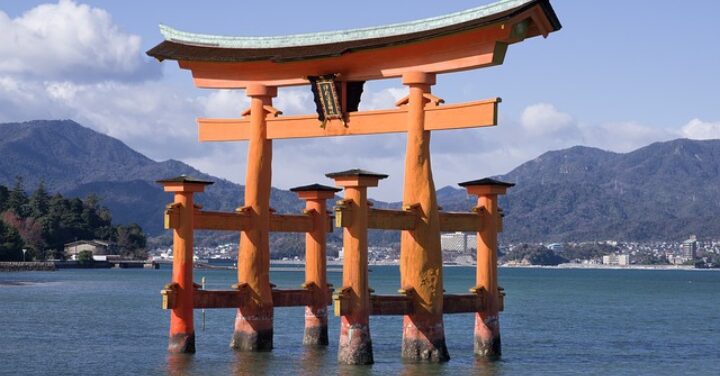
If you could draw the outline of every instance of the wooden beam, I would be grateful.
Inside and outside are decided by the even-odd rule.
[[[375,209],[371,208],[369,211],[368,228],[374,229],[397,230],[411,230],[415,228],[419,218],[417,212],[413,211],[397,210]]]
[[[485,215],[479,213],[469,213],[447,212],[440,212],[440,230],[443,232],[453,232],[457,231],[468,232],[477,232],[483,228]]]
[[[272,290],[273,307],[283,307],[306,306],[312,304],[312,297],[313,295],[311,291],[306,289],[298,289],[294,290]]]
[[[223,290],[203,290],[197,289],[193,291],[193,309],[239,308],[250,296],[250,291],[246,288]],[[306,306],[312,303],[313,295],[311,290],[307,289],[294,289],[292,290],[272,290],[273,303],[274,307]],[[174,309],[177,302],[175,298],[177,286],[169,286],[161,291],[163,298],[162,309]],[[328,290],[326,301],[329,306],[331,299],[332,291]]]
[[[227,308],[235,308],[240,307],[245,300],[249,298],[250,292],[246,289],[239,290],[195,290],[193,295],[194,309],[204,309]]]
[[[241,231],[250,228],[252,225],[251,218],[247,212],[222,212],[200,211],[195,211],[193,221],[194,225],[194,229],[199,230],[237,231]]]
[[[346,126],[339,120],[329,120],[325,128],[321,128],[316,115],[267,117],[267,139],[309,138],[392,133],[406,132],[407,128],[407,108],[398,109],[356,112],[349,113]],[[448,105],[427,107],[425,111],[426,121],[425,130],[439,130],[483,127],[497,125],[497,108],[501,98],[493,98],[486,100]],[[199,140],[204,142],[215,141],[237,141],[248,140],[250,133],[249,119],[242,118],[236,119],[211,119],[199,118],[198,122],[199,130]]]
[[[465,313],[469,313],[482,311],[484,304],[484,296],[481,294],[444,294],[443,309],[443,314]]]
[[[389,295],[381,296],[383,295],[371,295],[370,299],[371,307],[371,315],[380,315],[384,316],[389,315],[405,315],[413,313],[413,303],[411,297],[400,295],[395,296]]]
[[[296,232],[305,233],[313,231],[313,218],[309,215],[296,215],[272,214],[270,220],[270,232]]]

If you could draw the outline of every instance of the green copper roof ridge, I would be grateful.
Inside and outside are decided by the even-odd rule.
[[[327,32],[306,33],[283,36],[267,36],[247,37],[227,36],[191,33],[178,30],[162,24],[158,26],[165,40],[183,44],[207,46],[225,48],[252,49],[299,47],[387,37],[408,34],[441,28],[485,17],[520,7],[538,0],[502,0],[474,8],[453,13],[429,18],[386,25]]]

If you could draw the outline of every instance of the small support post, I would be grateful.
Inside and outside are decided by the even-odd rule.
[[[326,275],[326,234],[329,230],[329,226],[326,201],[334,197],[341,189],[316,184],[292,188],[291,191],[297,193],[300,199],[305,200],[306,204],[305,213],[313,217],[313,227],[311,232],[306,233],[305,244],[306,249],[305,260],[305,280],[303,287],[311,291],[312,296],[311,305],[306,306],[305,313],[305,331],[303,341],[305,345],[327,346],[329,344],[328,337],[328,319],[327,315],[328,297],[328,287]]]
[[[497,237],[502,225],[502,218],[498,206],[498,195],[503,195],[513,184],[487,178],[478,180],[461,183],[459,185],[467,189],[468,194],[478,196],[476,211],[485,210],[487,217],[484,227],[477,233],[477,262],[476,291],[484,290],[485,296],[485,305],[483,310],[476,313],[474,336],[474,351],[477,356],[493,360],[498,359],[501,355],[501,341],[499,320],[500,302],[500,293],[498,289],[497,270]]]
[[[368,212],[367,187],[376,187],[380,179],[387,178],[387,175],[379,174],[357,169],[340,172],[325,175],[335,180],[336,185],[345,187],[345,198],[344,203],[347,207],[343,215],[349,215],[348,227],[343,227],[343,245],[344,249],[343,272],[343,284],[340,288],[341,294],[335,298],[336,310],[341,316],[341,324],[338,357],[339,364],[370,364],[374,363],[369,323],[370,305],[370,294],[368,282]]]
[[[248,150],[244,208],[251,216],[251,226],[241,232],[240,248],[238,258],[238,284],[246,284],[250,290],[250,298],[244,301],[237,311],[233,336],[230,346],[237,351],[271,351],[273,347],[273,310],[272,291],[269,278],[269,245],[272,142],[267,136],[267,124],[266,119],[273,97],[277,95],[277,88],[256,84],[247,87],[246,94],[251,98],[250,115],[250,134]]]
[[[174,193],[174,203],[169,210],[176,211],[172,213],[166,213],[166,217],[173,217],[178,220],[173,227],[173,256],[172,279],[174,306],[171,311],[169,345],[167,350],[171,353],[195,353],[195,338],[193,318],[193,293],[194,289],[193,278],[193,214],[194,210],[193,194],[197,192],[203,192],[206,186],[214,183],[182,175],[178,177],[159,180],[165,191]]]
[[[442,100],[430,94],[430,87],[435,84],[435,75],[421,72],[411,72],[403,75],[403,83],[409,87],[409,95],[406,101],[408,108],[408,121],[403,200],[404,207],[414,207],[420,218],[414,230],[402,231],[400,257],[401,288],[414,291],[412,295],[414,308],[412,314],[404,315],[403,324],[402,358],[408,361],[446,362],[450,359],[445,340],[443,320],[443,281],[442,258],[440,239],[440,219],[432,174],[430,154],[430,131],[425,129],[425,105],[437,106]]]

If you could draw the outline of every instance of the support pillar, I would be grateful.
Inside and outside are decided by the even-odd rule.
[[[195,353],[195,338],[193,318],[193,248],[194,244],[193,233],[193,214],[194,210],[193,193],[198,192],[203,192],[206,186],[212,183],[183,175],[175,178],[164,179],[157,182],[163,185],[164,191],[174,193],[174,203],[169,207],[173,210],[178,223],[173,225],[173,255],[172,278],[175,294],[175,305],[171,311],[168,353]]]
[[[348,224],[343,230],[343,247],[344,251],[343,270],[343,284],[340,290],[340,299],[337,303],[341,306],[336,308],[336,312],[340,312],[341,320],[338,360],[339,364],[370,364],[374,363],[369,323],[370,305],[370,295],[368,281],[368,212],[367,187],[376,187],[380,179],[388,178],[387,176],[357,169],[325,175],[335,180],[336,185],[344,187],[345,191],[345,198],[341,203],[346,206],[348,218],[344,218]]]
[[[305,329],[303,341],[304,345],[323,346],[328,346],[328,323],[327,308],[329,303],[328,298],[328,287],[326,275],[326,236],[329,226],[326,201],[334,197],[341,189],[316,184],[307,186],[292,188],[291,191],[296,192],[301,199],[305,200],[306,204],[305,213],[311,215],[313,219],[313,231],[306,233],[305,276],[303,287],[312,291],[312,304],[305,308]]]
[[[250,117],[250,132],[247,162],[244,209],[252,218],[252,225],[249,229],[242,231],[238,259],[238,285],[246,284],[250,292],[250,297],[238,308],[231,347],[239,351],[271,351],[273,347],[273,311],[272,292],[269,277],[269,258],[270,199],[271,183],[272,142],[267,137],[266,117],[273,97],[277,95],[277,88],[257,84],[246,87],[246,94],[251,98]]]
[[[421,72],[403,74],[403,83],[409,86],[408,109],[408,123],[403,200],[404,208],[414,207],[421,215],[415,230],[403,231],[401,236],[400,267],[402,289],[412,291],[413,303],[413,313],[403,317],[403,330],[402,357],[408,361],[446,362],[450,359],[445,340],[443,321],[443,276],[440,238],[439,215],[432,173],[430,155],[430,131],[425,130],[425,106],[429,102],[431,85],[435,84],[435,75]]]
[[[474,351],[477,356],[492,360],[500,359],[501,353],[501,341],[499,319],[499,310],[500,294],[498,290],[497,267],[497,240],[498,234],[501,230],[502,219],[498,207],[498,195],[506,194],[507,189],[515,184],[490,179],[480,179],[459,184],[467,189],[468,194],[478,196],[477,210],[483,210],[487,213],[482,230],[477,233],[477,266],[476,285],[475,289],[482,290],[485,297],[484,309],[476,313],[474,335]]]

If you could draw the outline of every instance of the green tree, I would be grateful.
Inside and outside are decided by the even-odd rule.
[[[4,212],[7,208],[7,203],[9,195],[9,191],[6,186],[0,185],[0,213]]]
[[[122,225],[117,227],[117,245],[120,249],[121,255],[133,258],[141,258],[146,255],[144,249],[147,242],[147,238],[140,226],[136,224],[131,224],[126,226]]]
[[[79,263],[84,265],[93,263],[94,261],[92,252],[90,251],[84,250],[86,251],[82,251],[77,254],[77,259]]]
[[[29,202],[29,206],[31,211],[31,215],[35,218],[39,218],[47,215],[49,208],[49,203],[50,197],[44,186],[44,182],[41,181],[38,187],[35,192],[31,196]]]
[[[0,220],[0,261],[19,261],[23,259],[22,250],[24,244],[18,232],[12,227],[6,224],[4,221]]]
[[[28,199],[23,187],[23,178],[17,175],[15,185],[9,193],[7,203],[7,210],[11,210],[20,217],[24,218],[30,216],[30,209],[28,205]]]

